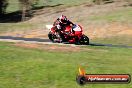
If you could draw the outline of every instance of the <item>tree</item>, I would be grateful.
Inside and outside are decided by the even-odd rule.
[[[22,11],[22,21],[25,21],[26,19],[26,15],[29,15],[30,13],[32,2],[32,0],[19,0],[21,9]]]
[[[22,11],[22,21],[25,21],[26,20],[26,16],[32,16],[32,14],[31,10],[35,2],[36,4],[40,1],[38,0],[19,0],[21,9]]]
[[[8,3],[8,1],[6,0],[0,0],[0,16],[4,14],[5,14]]]
[[[130,0],[126,0],[127,4],[130,6],[132,6],[132,1]]]
[[[100,4],[111,3],[114,1],[112,0],[93,0],[94,3],[100,5]]]
[[[104,1],[102,0],[93,0],[94,3],[99,5],[100,4]]]

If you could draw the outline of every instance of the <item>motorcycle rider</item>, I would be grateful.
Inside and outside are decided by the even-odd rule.
[[[57,21],[56,19],[53,25],[56,31],[59,32],[64,30],[66,26],[70,26],[68,25],[73,26],[74,24],[70,21],[68,20],[66,16],[62,15],[58,18],[57,17]],[[71,30],[71,36],[73,34],[73,30]]]

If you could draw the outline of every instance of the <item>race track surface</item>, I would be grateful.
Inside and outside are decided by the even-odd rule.
[[[19,40],[30,41],[43,42],[52,42],[48,39],[44,39],[36,38],[28,38],[18,37],[6,36],[0,36],[0,39],[6,39]]]
[[[54,44],[63,45],[61,44],[66,45],[68,44],[66,43],[52,43],[49,39],[35,38],[26,38],[20,37],[6,36],[0,36],[0,41],[13,42],[23,42],[27,43],[25,42],[31,43],[35,43],[48,44]],[[122,45],[106,44],[96,43],[91,43],[91,41],[89,45],[92,46],[102,46],[113,47],[126,48],[132,48],[132,46]],[[73,45],[72,43],[71,45]],[[85,46],[86,46],[86,45],[85,44]]]

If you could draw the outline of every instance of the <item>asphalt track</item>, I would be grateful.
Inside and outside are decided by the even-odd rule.
[[[14,41],[15,43],[16,41],[22,41],[22,42],[31,42],[32,43],[33,42],[33,43],[42,43],[42,44],[60,44],[60,43],[52,43],[49,39],[42,39],[42,38],[23,38],[23,37],[13,37],[13,36],[0,36],[0,41],[8,41],[8,42],[12,42],[13,40],[16,40]],[[113,45],[113,44],[90,43],[89,45],[91,46],[107,46],[107,47],[132,48],[132,46],[127,46],[127,45]],[[62,43],[65,44],[65,43]],[[12,41],[11,40],[12,40]]]
[[[19,37],[7,36],[0,36],[0,39],[6,39],[19,40],[30,41],[43,42],[52,42],[48,39],[44,39],[38,38],[27,38]]]

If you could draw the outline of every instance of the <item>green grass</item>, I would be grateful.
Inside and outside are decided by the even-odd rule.
[[[132,36],[126,35],[119,35],[121,36],[116,36],[103,38],[97,38],[92,40],[92,42],[98,43],[107,44],[119,45],[123,45],[132,46]]]
[[[76,5],[88,2],[89,1],[91,0],[86,0],[88,1],[84,0],[79,1],[81,0],[51,0],[47,1],[47,4],[45,0],[45,2],[42,0],[38,1],[40,2],[41,5],[42,3],[42,2],[46,4],[53,5],[59,4],[70,5]]]
[[[10,45],[13,43],[10,43],[0,42],[0,88],[82,88],[76,83],[75,79],[78,72],[78,67],[81,65],[86,69],[87,73],[105,73],[105,74],[109,73],[113,73],[118,74],[127,73],[132,75],[132,70],[131,72],[132,66],[132,53],[131,55],[132,49],[120,48],[99,47],[89,46],[84,48],[88,48],[92,50],[87,51],[77,52],[70,52],[52,51],[48,51],[36,49],[27,49],[14,46]],[[128,84],[89,84],[84,86],[83,88],[131,88],[132,84]]]
[[[19,8],[19,4],[18,0],[8,0],[8,4],[9,2],[6,12],[8,13],[12,12],[17,11],[21,8]]]
[[[20,31],[24,30],[31,29],[37,25],[34,26],[33,24],[29,23],[24,23],[20,22],[22,23],[0,23],[0,33],[6,32],[11,31],[9,32],[16,30],[22,30]]]
[[[52,5],[50,6],[54,5],[63,4],[66,6],[71,6],[78,5],[92,1],[90,0],[69,0],[71,1],[67,0],[46,0],[48,1],[43,0],[39,0],[38,4],[35,6],[41,6]],[[9,0],[9,4],[7,10],[8,13],[20,10],[19,4],[18,0]]]
[[[102,21],[113,22],[120,22],[125,23],[123,22],[128,23],[126,22],[131,23],[132,23],[132,12],[131,7],[127,8],[124,8],[120,10],[107,13],[97,14],[99,15],[94,15],[89,17],[89,20],[94,21],[100,21],[98,22]]]

